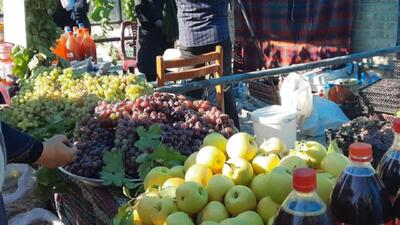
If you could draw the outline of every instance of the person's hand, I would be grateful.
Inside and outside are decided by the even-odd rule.
[[[39,159],[34,163],[43,166],[50,168],[56,168],[67,164],[73,161],[77,150],[74,146],[70,143],[65,135],[57,135],[47,140],[43,144],[43,151]]]

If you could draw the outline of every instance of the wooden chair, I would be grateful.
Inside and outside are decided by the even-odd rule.
[[[129,21],[124,21],[121,25],[121,51],[120,56],[122,60],[122,66],[124,71],[128,71],[133,72],[133,69],[136,68],[137,62],[136,55],[137,51],[137,47],[136,44],[138,32],[137,27],[137,22]],[[126,30],[128,30],[128,35],[126,35]]]
[[[223,76],[223,50],[221,46],[216,46],[216,51],[189,58],[183,58],[172,60],[164,60],[162,56],[157,56],[156,62],[157,70],[157,83],[158,87],[164,86],[167,81],[174,81],[197,78],[204,77],[212,73],[217,79]],[[224,110],[224,93],[222,85],[216,85],[216,96],[217,106],[222,110]],[[188,66],[197,66],[193,69],[176,72],[165,72],[169,69],[174,68],[190,67]],[[199,65],[203,65],[200,68]]]

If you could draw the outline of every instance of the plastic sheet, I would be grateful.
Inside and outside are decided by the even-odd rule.
[[[30,211],[25,213],[22,213],[16,216],[9,220],[9,225],[28,225],[34,223],[32,222],[41,221],[46,221],[52,224],[53,225],[65,225],[58,218],[58,217],[54,215],[54,214],[47,210],[39,208],[35,208]]]
[[[6,177],[14,176],[16,172],[21,174],[18,179],[18,187],[16,191],[12,193],[7,194],[3,194],[3,197],[5,205],[7,205],[12,203],[18,200],[23,197],[29,192],[33,189],[34,182],[33,179],[33,174],[34,170],[29,166],[25,164],[8,164],[6,168]]]

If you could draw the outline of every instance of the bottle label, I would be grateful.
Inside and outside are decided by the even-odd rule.
[[[392,220],[389,221],[385,223],[380,225],[391,225],[395,224],[396,225],[400,225],[400,221],[398,221],[395,223],[394,224]],[[336,222],[335,225],[351,225],[353,224],[344,223],[340,223]]]

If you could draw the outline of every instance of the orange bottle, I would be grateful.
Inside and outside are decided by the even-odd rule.
[[[85,28],[83,23],[79,23],[79,28],[77,32],[78,32],[76,38],[80,46],[80,53],[82,58],[82,60],[87,58],[85,56],[85,51],[82,43],[84,36],[85,32],[84,31]]]
[[[67,33],[65,33],[60,36],[60,38],[56,41],[56,45],[54,49],[53,47],[53,53],[59,57],[63,58],[63,59],[67,60],[66,42],[67,38]],[[65,30],[68,28],[66,27],[63,29]]]
[[[66,30],[67,34],[66,44],[67,60],[71,61],[76,60],[80,61],[83,58],[80,51],[80,45],[74,36],[70,28]]]
[[[92,57],[92,61],[96,63],[97,61],[96,45],[92,37],[90,36],[88,28],[84,28],[84,37],[82,41],[82,45],[81,45],[85,53],[84,58],[87,58]]]

